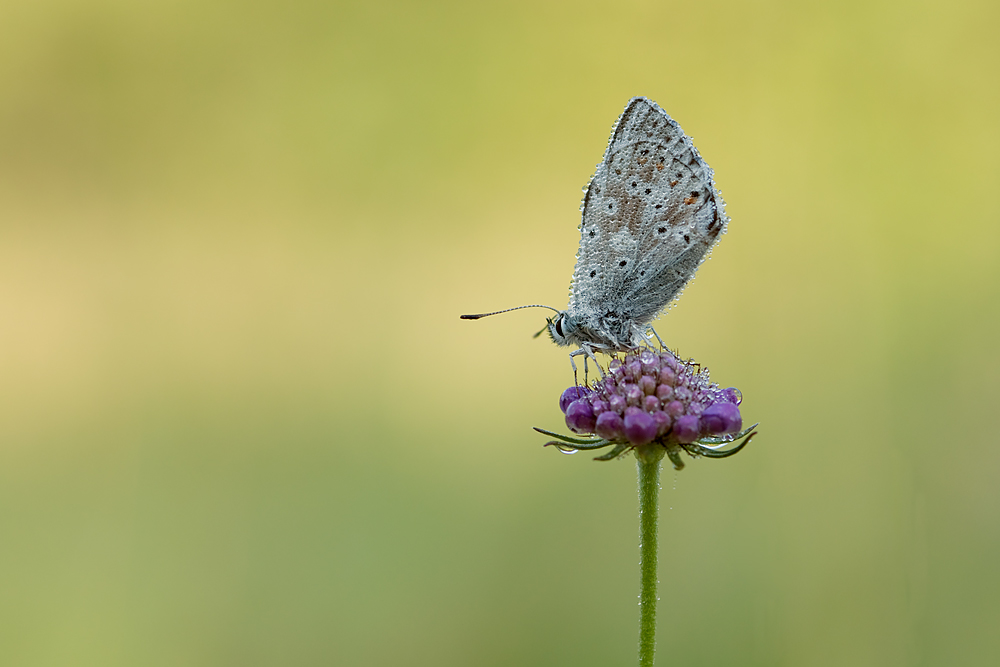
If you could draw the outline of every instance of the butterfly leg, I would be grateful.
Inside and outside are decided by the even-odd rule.
[[[580,385],[580,380],[576,374],[576,363],[573,359],[573,357],[577,357],[585,353],[582,348],[573,351],[569,353],[569,364],[573,369],[573,384],[579,387]],[[587,381],[586,366],[584,366],[584,373],[583,380],[585,384]],[[587,357],[583,357],[584,365],[587,361]]]
[[[606,375],[599,361],[594,353],[594,349],[589,345],[584,344],[577,352],[578,354],[582,353],[584,355],[585,381],[587,380],[588,358],[593,361],[603,379]]]
[[[588,358],[594,361],[602,377],[606,377],[604,371],[590,346],[584,345],[569,354],[571,365],[574,375],[574,383],[579,386],[576,364],[573,357],[582,355],[584,356],[585,386],[589,380],[588,375],[589,369],[588,362]]]
[[[650,324],[649,329],[655,337],[659,343],[661,350],[666,350],[667,348],[663,341],[653,327]]]
[[[600,374],[602,379],[606,378],[607,376],[603,368],[600,364],[592,349],[588,349],[587,355],[592,359]]]
[[[639,330],[637,327],[636,332],[640,340],[640,345],[645,344],[650,350],[655,350],[655,346],[653,340],[650,336],[648,332],[644,330]]]

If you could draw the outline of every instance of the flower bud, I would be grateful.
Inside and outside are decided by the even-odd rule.
[[[686,444],[691,443],[698,439],[700,432],[700,424],[698,416],[684,415],[676,419],[673,424],[672,433],[679,443]]]
[[[624,430],[624,422],[621,416],[614,412],[607,411],[600,414],[597,418],[595,428],[595,433],[602,438],[609,440],[616,440],[622,438]]]
[[[648,413],[639,411],[639,412],[628,414],[624,420],[624,433],[629,442],[634,445],[645,445],[654,440],[657,434],[658,426],[656,421]]]
[[[683,415],[685,410],[684,405],[679,401],[670,401],[663,410],[674,419]]]
[[[572,402],[569,406],[566,413],[566,423],[569,428],[577,433],[592,433],[596,423],[596,419],[591,406],[585,399],[579,399]]]
[[[666,435],[670,430],[672,423],[671,417],[667,413],[657,410],[650,413],[658,427],[657,434],[659,436]]]
[[[702,432],[711,435],[720,435],[738,433],[742,426],[742,419],[739,409],[735,404],[727,402],[720,402],[707,407],[702,413],[700,417]]]
[[[560,409],[565,415],[569,406],[575,400],[586,397],[593,392],[585,387],[579,386],[573,386],[566,389],[562,394],[559,401]]]

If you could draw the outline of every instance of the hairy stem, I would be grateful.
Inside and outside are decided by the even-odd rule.
[[[657,557],[658,499],[660,464],[666,450],[660,445],[653,444],[636,448],[639,496],[640,542],[640,586],[639,663],[640,667],[652,667],[654,662],[657,592]]]

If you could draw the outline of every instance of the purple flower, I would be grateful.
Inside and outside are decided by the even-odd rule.
[[[682,466],[678,453],[682,449],[693,455],[720,458],[736,452],[749,441],[749,436],[737,447],[721,452],[716,446],[732,441],[734,433],[743,438],[751,429],[741,433],[742,419],[739,407],[742,397],[738,389],[732,387],[724,389],[709,381],[708,371],[692,361],[683,361],[670,352],[655,353],[651,350],[635,350],[609,362],[607,375],[590,387],[574,386],[565,390],[560,398],[560,408],[564,412],[567,426],[577,434],[597,434],[599,441],[564,439],[582,448],[598,448],[615,444],[611,458],[632,448],[658,444],[665,447],[676,468]]]

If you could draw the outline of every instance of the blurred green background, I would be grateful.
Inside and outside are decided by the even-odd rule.
[[[572,380],[565,351],[532,337],[546,313],[529,310],[479,322],[459,321],[458,314],[536,302],[564,306],[575,254],[580,194],[628,97],[649,95],[682,124],[715,170],[732,219],[729,233],[658,329],[671,345],[711,367],[715,381],[743,389],[745,418],[762,423],[760,437],[739,457],[663,472],[658,665],[983,665],[1000,663],[1000,451],[997,434],[1000,319],[1000,6],[995,2],[418,3],[11,1],[0,4],[0,663],[7,665],[617,665],[635,662],[638,574],[635,468],[630,460],[602,464],[549,451],[529,427],[563,428],[556,398]]]

